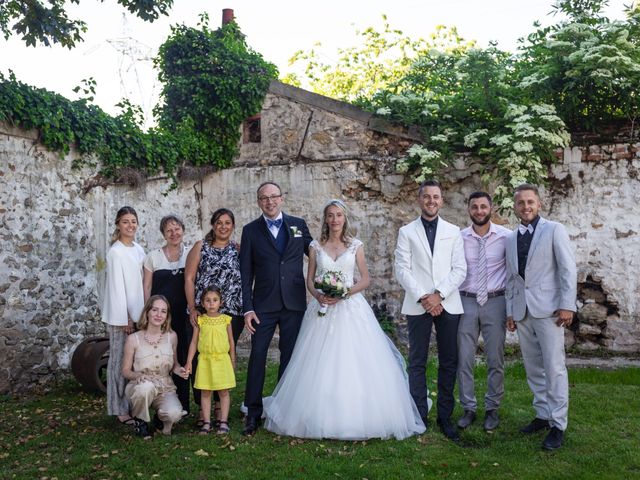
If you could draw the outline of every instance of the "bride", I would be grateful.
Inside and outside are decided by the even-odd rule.
[[[309,253],[307,287],[314,298],[308,305],[291,360],[272,396],[264,399],[267,429],[278,434],[307,438],[326,438],[346,440],[362,440],[372,438],[391,438],[402,439],[426,430],[410,394],[402,356],[381,329],[374,313],[361,293],[370,283],[362,242],[350,236],[346,206],[341,200],[330,200],[325,207],[320,242],[313,241]],[[350,289],[347,299],[328,298],[314,288],[314,278],[328,271],[341,271]],[[322,304],[327,305],[326,315],[318,315]],[[356,271],[360,276],[355,284],[353,280]]]

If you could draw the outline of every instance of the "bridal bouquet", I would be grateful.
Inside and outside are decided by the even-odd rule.
[[[349,293],[349,289],[346,285],[344,275],[341,271],[328,271],[320,275],[316,276],[314,279],[314,287],[320,292],[329,297],[336,298],[346,298]],[[328,305],[322,303],[317,315],[323,316],[327,313],[328,306]]]

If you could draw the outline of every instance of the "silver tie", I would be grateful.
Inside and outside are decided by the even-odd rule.
[[[488,281],[487,268],[487,262],[485,246],[486,241],[485,238],[478,238],[479,246],[477,272],[477,292],[476,296],[478,304],[482,306],[488,301],[488,292],[487,285]]]

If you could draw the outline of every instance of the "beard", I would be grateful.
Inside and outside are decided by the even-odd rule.
[[[490,220],[491,218],[491,214],[489,214],[484,217],[480,219],[477,219],[473,217],[470,217],[473,223],[474,224],[478,226],[483,226],[487,224]]]

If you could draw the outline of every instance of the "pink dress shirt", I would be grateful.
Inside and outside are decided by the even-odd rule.
[[[505,289],[506,273],[506,266],[505,257],[507,237],[512,231],[491,222],[489,231],[485,236],[486,240],[485,247],[487,262],[487,272],[488,280],[487,287],[489,293]],[[458,290],[476,294],[477,292],[477,269],[478,265],[479,235],[474,232],[472,225],[460,231],[463,240],[465,257],[467,264],[467,272],[465,280]]]

